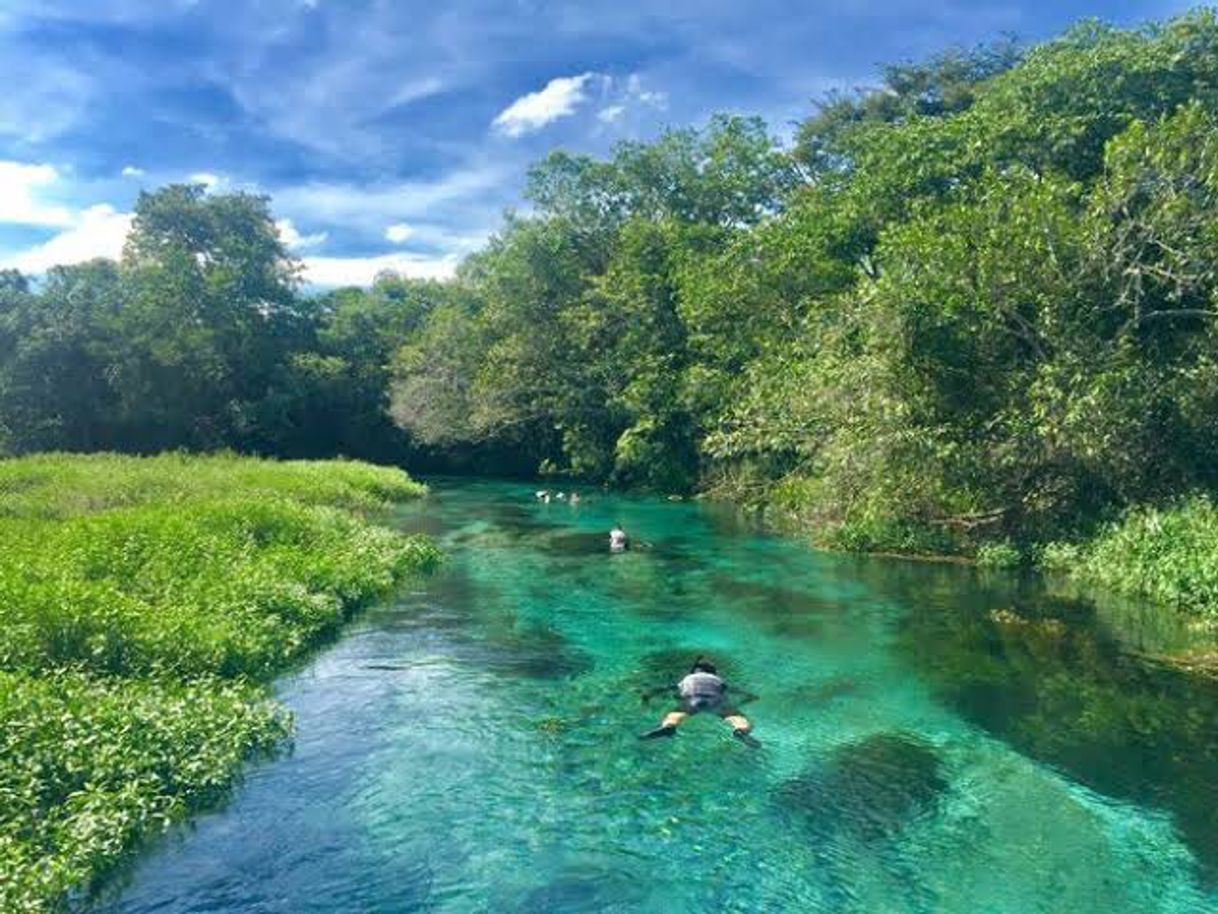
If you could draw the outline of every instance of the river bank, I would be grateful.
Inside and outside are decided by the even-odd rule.
[[[52,454],[0,462],[0,682],[0,909],[17,912],[55,911],[92,887],[148,835],[222,798],[251,754],[272,751],[291,731],[291,716],[267,694],[268,680],[336,633],[355,610],[436,563],[439,554],[425,538],[404,536],[369,521],[371,513],[426,492],[402,471],[349,462],[275,462],[230,456],[198,457],[170,454],[152,458]]]

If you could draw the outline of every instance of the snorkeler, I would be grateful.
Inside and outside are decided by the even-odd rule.
[[[615,524],[611,530],[609,536],[609,547],[611,552],[623,552],[629,549],[630,542],[628,536],[620,524]]]
[[[653,696],[667,692],[674,692],[679,701],[678,706],[667,713],[659,726],[640,735],[640,740],[673,736],[686,718],[702,711],[713,711],[732,727],[734,737],[754,748],[760,747],[760,742],[751,735],[752,724],[728,699],[729,686],[717,673],[715,666],[703,657],[698,657],[688,674],[675,686],[667,685],[642,694],[644,705]],[[733,686],[730,691],[743,697],[737,704],[755,700],[759,697]]]

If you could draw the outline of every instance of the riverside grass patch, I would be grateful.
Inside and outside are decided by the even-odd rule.
[[[1218,506],[1206,495],[1195,495],[1161,507],[1145,506],[1132,509],[1118,522],[1106,526],[1093,539],[1081,544],[1054,543],[1042,548],[1041,565],[1118,592],[1147,598],[1213,620],[1218,620]]]
[[[46,455],[0,462],[0,762],[0,911],[60,911],[92,889],[147,835],[224,796],[250,754],[272,750],[290,731],[289,715],[266,696],[265,681],[337,630],[356,608],[384,594],[407,575],[431,569],[440,557],[431,542],[374,525],[358,511],[417,496],[426,490],[401,471],[352,462],[276,462],[237,457]]]

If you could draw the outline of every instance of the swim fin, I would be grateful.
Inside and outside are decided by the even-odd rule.
[[[670,737],[676,735],[677,727],[670,725],[662,725],[640,735],[638,739],[652,739],[662,737]]]
[[[736,729],[732,731],[734,737],[752,748],[760,748],[762,744],[747,730],[741,729]]]

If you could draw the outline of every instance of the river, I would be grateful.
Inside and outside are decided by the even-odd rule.
[[[298,717],[295,744],[277,758],[255,763],[231,801],[157,841],[93,911],[128,914],[358,912],[922,912],[1103,914],[1218,911],[1218,690],[1136,656],[1182,646],[1190,636],[1147,621],[1136,607],[1113,609],[1070,599],[1035,581],[963,567],[817,553],[794,539],[763,533],[722,507],[589,493],[580,505],[539,504],[525,484],[439,480],[428,500],[398,509],[392,523],[434,535],[450,557],[438,575],[363,615],[344,637],[275,688]],[[745,747],[715,716],[698,715],[671,740],[637,740],[663,714],[663,698],[645,707],[639,691],[680,677],[700,652],[715,659],[728,680],[762,696],[746,706],[762,748]],[[610,556],[606,532],[622,522],[639,548]]]

